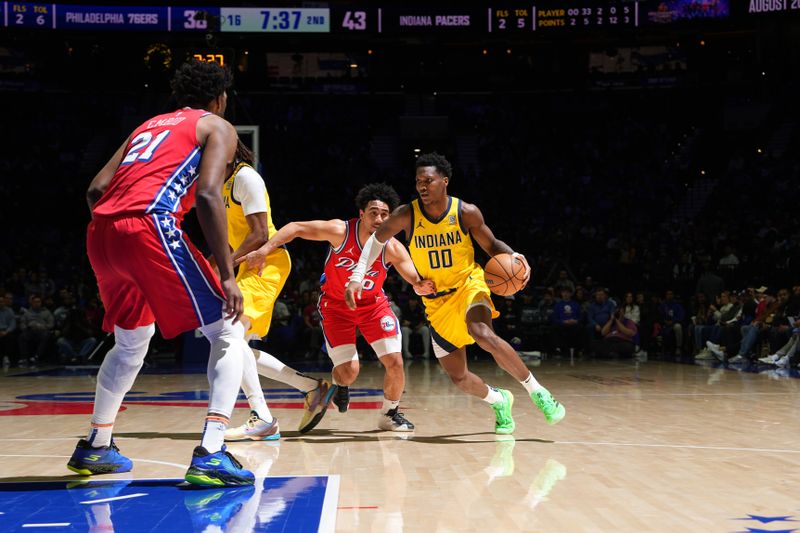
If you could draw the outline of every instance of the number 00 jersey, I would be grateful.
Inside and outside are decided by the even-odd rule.
[[[412,200],[412,227],[408,247],[412,260],[422,278],[434,280],[438,292],[446,292],[460,287],[479,266],[474,262],[474,249],[471,237],[464,229],[461,219],[461,199],[449,196],[447,208],[439,218],[433,220],[425,213],[418,199]]]

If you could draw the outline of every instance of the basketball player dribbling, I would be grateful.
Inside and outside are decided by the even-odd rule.
[[[280,436],[278,422],[269,411],[259,380],[259,374],[294,387],[305,394],[304,413],[298,429],[303,433],[308,432],[322,419],[335,389],[329,382],[308,377],[287,366],[271,354],[252,346],[266,336],[270,327],[274,305],[291,271],[291,259],[285,246],[274,249],[266,259],[266,266],[260,274],[250,269],[240,268],[236,279],[244,300],[243,324],[252,349],[252,356],[245,356],[242,386],[251,410],[250,417],[243,425],[230,428],[225,432],[225,441],[256,440],[277,440]],[[254,154],[239,139],[233,164],[223,187],[223,197],[227,214],[228,240],[234,261],[264,244],[276,233],[269,197],[264,180],[253,167],[255,160]]]
[[[418,295],[429,294],[435,291],[435,286],[418,274],[406,249],[397,240],[389,240],[385,248],[372,259],[369,270],[365,268],[361,308],[354,312],[347,308],[344,299],[344,292],[350,273],[358,260],[363,245],[400,201],[394,189],[384,184],[371,184],[362,188],[357,194],[355,202],[359,210],[359,219],[294,222],[281,228],[264,246],[246,256],[248,268],[260,270],[267,256],[278,247],[297,238],[329,242],[330,248],[326,261],[319,310],[328,354],[334,364],[333,379],[338,388],[333,400],[341,412],[345,412],[349,404],[349,386],[356,380],[360,370],[358,353],[356,349],[356,327],[371,345],[386,371],[384,382],[384,399],[378,424],[379,429],[390,431],[411,431],[415,428],[398,409],[405,382],[403,363],[401,352],[402,342],[399,324],[383,291],[383,286],[389,265],[393,265],[401,276],[411,284]]]
[[[496,418],[495,430],[497,434],[511,434],[516,427],[512,415],[513,396],[509,391],[488,386],[481,378],[468,371],[465,346],[476,342],[483,349],[491,353],[497,364],[521,383],[549,424],[555,424],[565,416],[565,408],[537,381],[511,346],[494,332],[491,320],[498,315],[493,306],[482,268],[474,262],[473,238],[490,257],[502,253],[515,254],[526,266],[525,283],[530,275],[530,268],[525,258],[497,239],[486,224],[478,207],[448,195],[447,190],[452,170],[449,162],[441,154],[423,154],[416,161],[416,189],[420,197],[396,209],[365,244],[358,263],[351,276],[344,296],[350,309],[356,309],[363,293],[366,268],[381,254],[386,242],[401,231],[405,231],[411,257],[419,275],[434,282],[438,291],[423,298],[430,327],[434,352],[442,367],[456,386],[465,392],[482,399],[493,407]]]
[[[113,425],[123,399],[141,368],[157,321],[165,339],[199,327],[211,344],[208,366],[209,404],[200,445],[195,448],[185,480],[193,484],[211,486],[253,485],[254,477],[224,448],[224,432],[235,403],[242,376],[243,357],[249,354],[242,325],[243,299],[236,282],[226,234],[226,216],[221,191],[227,165],[233,160],[237,141],[236,129],[223,118],[231,74],[215,63],[193,61],[180,66],[173,79],[172,88],[180,109],[145,121],[129,137],[94,178],[86,194],[93,218],[87,230],[87,250],[106,312],[103,329],[115,334],[115,343],[103,361],[98,374],[93,414],[88,437],[80,440],[68,463],[68,469],[83,475],[127,472],[132,469],[132,461],[120,453],[112,438]],[[220,273],[218,279],[211,266],[180,229],[183,216],[195,203],[199,221]]]

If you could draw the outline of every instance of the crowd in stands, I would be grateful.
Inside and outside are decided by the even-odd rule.
[[[798,142],[794,136],[782,156],[735,148],[723,155],[714,187],[704,207],[694,214],[679,209],[695,177],[691,153],[676,163],[676,153],[691,135],[703,103],[692,103],[691,95],[646,96],[628,93],[598,97],[543,95],[536,102],[527,97],[462,96],[439,99],[436,112],[449,117],[450,140],[432,140],[425,146],[443,151],[455,166],[450,192],[478,205],[495,234],[526,255],[534,269],[531,285],[513,298],[498,298],[497,330],[521,350],[627,356],[652,351],[721,358],[735,363],[753,357],[789,365],[799,345],[794,324],[800,296],[794,277],[800,263],[800,236],[796,213],[800,164],[790,156]],[[89,216],[83,196],[88,181],[136,121],[165,110],[166,102],[118,94],[84,100],[82,95],[58,94],[47,100],[33,96],[8,110],[10,120],[23,131],[11,138],[0,167],[11,178],[0,182],[9,222],[2,228],[4,253],[0,255],[0,353],[7,365],[85,362],[105,335],[101,330],[103,312],[82,243]],[[388,181],[408,200],[413,193],[413,152],[398,156],[395,167],[377,164],[369,147],[376,131],[390,128],[403,107],[393,99],[364,106],[358,97],[248,96],[231,103],[234,122],[262,124],[262,165],[277,226],[292,220],[357,216],[352,197],[359,186],[371,181]],[[269,343],[276,354],[319,359],[322,339],[316,305],[326,247],[309,243],[291,243],[293,272],[276,307]],[[431,357],[429,335],[420,301],[393,275],[386,286],[403,326],[405,357]],[[463,154],[452,138],[473,137],[475,153]],[[90,129],[84,117],[90,107],[96,120]],[[163,346],[180,354],[180,340]],[[687,104],[679,113],[670,98]]]

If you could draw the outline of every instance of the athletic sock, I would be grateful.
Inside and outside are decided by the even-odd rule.
[[[251,347],[256,358],[256,362],[258,369],[258,373],[266,377],[289,385],[305,393],[315,389],[318,385],[318,381],[295,370],[289,367],[270,354]]]
[[[224,433],[228,423],[227,419],[223,417],[212,415],[208,415],[205,420],[205,424],[201,441],[201,445],[210,453],[215,453],[221,450],[224,440]]]
[[[399,407],[400,400],[390,400],[385,397],[384,396],[383,403],[381,410],[381,413],[385,415],[390,411]]]
[[[93,422],[88,435],[86,439],[92,447],[97,447],[109,446],[111,441],[114,423],[106,424],[97,424]]]
[[[247,396],[247,400],[251,410],[256,412],[260,418],[266,422],[271,422],[273,418],[265,400],[259,379],[255,358],[249,353],[245,353],[243,360],[242,388]]]
[[[538,390],[544,388],[535,378],[529,371],[528,377],[524,380],[520,382],[524,388],[525,388],[529,395],[532,394]]]
[[[503,400],[503,397],[499,390],[493,387],[487,385],[488,391],[487,395],[482,400],[486,402],[490,404],[490,405]]]

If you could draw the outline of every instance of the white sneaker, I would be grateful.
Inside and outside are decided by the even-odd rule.
[[[780,355],[776,353],[777,354],[772,354],[758,359],[759,362],[766,364],[774,365],[781,357]]]
[[[737,364],[738,363],[743,363],[747,362],[747,359],[743,356],[739,354],[737,354],[737,355],[729,359],[728,362],[731,363]]]
[[[720,345],[710,342],[712,341],[707,341],[706,346],[710,351],[718,360],[723,361],[725,360],[725,354],[722,350]]]
[[[779,359],[774,363],[776,366],[781,368],[785,368],[789,366],[789,357],[790,356],[786,355]]]
[[[414,431],[415,425],[407,420],[402,413],[400,413],[398,408],[395,408],[384,414],[381,414],[378,424],[378,428],[384,431],[409,432]]]
[[[695,355],[695,359],[698,360],[711,360],[716,359],[714,355],[709,348],[704,348],[699,353]]]
[[[226,429],[224,437],[224,441],[260,440],[274,441],[280,439],[278,420],[276,419],[269,423],[260,418],[255,411],[251,411],[250,417],[245,424],[237,427]]]

